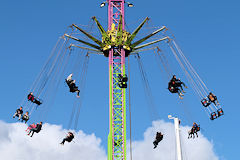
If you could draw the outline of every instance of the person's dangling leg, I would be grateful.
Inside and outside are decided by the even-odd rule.
[[[30,132],[31,127],[30,126],[24,131],[29,132]]]
[[[15,115],[14,113],[13,117],[14,119],[17,114],[17,112],[15,112]]]
[[[30,131],[28,135],[30,135],[31,133],[32,131],[32,133],[31,138],[36,130],[36,128],[32,128],[31,130],[30,128]]]
[[[183,88],[180,82],[179,86],[181,90],[182,92],[183,90]]]
[[[35,129],[34,131],[33,129],[32,134],[30,137],[32,137],[34,135]]]
[[[178,88],[176,88],[177,92],[179,96],[183,96],[183,94],[182,94],[180,89]]]
[[[154,145],[154,150],[157,146],[157,144],[156,139],[153,143]]]
[[[81,97],[79,96],[80,90],[77,90],[77,97]]]
[[[18,114],[19,119],[17,120],[20,120],[22,115],[20,114]]]
[[[21,122],[25,121],[25,123],[29,120],[24,117],[22,117],[22,121]]]
[[[30,129],[28,134],[26,135],[30,135],[32,131],[32,129]]]
[[[182,92],[185,93],[185,91],[183,89],[182,85],[185,86],[184,83],[181,83],[180,86]]]
[[[26,124],[29,119],[25,119],[25,124]]]
[[[64,138],[62,142],[60,144],[64,145],[64,144],[66,140],[66,138]]]
[[[177,87],[177,92],[179,96],[180,99],[183,99],[182,95],[183,97],[183,95],[179,89]]]

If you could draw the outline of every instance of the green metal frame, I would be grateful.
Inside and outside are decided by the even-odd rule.
[[[123,0],[108,0],[108,9],[109,13],[108,20],[108,29],[106,32],[104,29],[96,18],[97,17],[93,17],[93,18],[102,36],[102,40],[99,40],[82,29],[75,24],[71,25],[78,30],[94,42],[96,44],[93,44],[67,34],[64,35],[69,38],[91,47],[91,48],[84,47],[75,45],[71,45],[79,48],[86,49],[93,51],[96,53],[102,53],[109,58],[109,124],[108,147],[108,160],[126,160],[126,95],[126,89],[118,87],[119,79],[119,75],[125,75],[126,72],[125,59],[131,52],[134,53],[141,51],[140,49],[159,42],[169,38],[165,37],[145,44],[140,45],[140,44],[158,33],[167,27],[163,27],[137,41],[133,42],[134,39],[149,18],[147,17],[135,30],[132,34],[131,34],[125,30],[124,3],[126,2]]]

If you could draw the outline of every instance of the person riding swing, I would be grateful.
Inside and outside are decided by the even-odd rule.
[[[168,86],[168,90],[172,93],[178,93],[180,99],[183,99],[184,94],[182,94],[180,89],[179,88],[183,87],[181,85],[184,83],[179,80],[181,79],[177,80],[179,79],[176,79],[176,75],[173,75],[172,79],[169,81]]]
[[[27,111],[22,117],[22,118],[21,122],[25,121],[26,124],[29,119],[29,112]]]
[[[215,107],[216,106],[220,105],[217,99],[217,95],[216,97],[211,91],[208,96],[209,101],[213,103],[214,103]]]
[[[41,130],[42,126],[42,122],[38,123],[37,123],[36,127],[29,130],[31,131],[27,134],[30,135],[31,133],[33,134],[29,137],[32,137],[34,133],[34,132],[39,133]]]
[[[27,129],[25,131],[29,133],[31,129],[36,128],[36,124],[34,123],[30,125],[29,125]]]
[[[32,92],[30,92],[27,97],[28,99],[28,101],[34,102],[35,97],[34,96]]]
[[[74,134],[72,132],[68,132],[68,135],[64,138],[60,144],[63,145],[64,145],[65,141],[70,142],[74,139]]]
[[[195,133],[197,137],[198,137],[198,136],[197,132],[200,131],[200,125],[199,125],[194,122],[192,127],[190,131],[189,130],[188,135],[189,133],[188,138],[193,138],[191,137],[195,138]]]
[[[38,105],[41,105],[43,103],[41,101],[36,98],[35,97],[33,94],[33,92],[30,92],[27,97],[28,99],[28,101],[30,101]]]
[[[194,122],[192,127],[195,132],[201,131],[200,130],[200,125],[199,125]]]
[[[153,149],[157,148],[159,142],[162,141],[163,137],[163,134],[161,132],[157,132],[156,135],[156,137],[153,143],[154,144],[154,148]]]
[[[75,83],[75,80],[72,80],[72,75],[74,74],[70,74],[65,81],[66,81],[67,84],[70,90],[70,92],[74,93],[75,91],[77,93],[77,97],[79,97],[80,90],[78,88]]]
[[[19,119],[17,120],[20,120],[22,116],[23,112],[23,110],[21,106],[20,108],[16,110],[15,114],[13,116],[14,119],[16,115]]]

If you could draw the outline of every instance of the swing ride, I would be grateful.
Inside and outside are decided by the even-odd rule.
[[[135,56],[139,65],[140,70],[145,86],[145,91],[151,93],[149,89],[140,54],[141,52],[149,50],[154,50],[154,55],[156,56],[156,60],[160,62],[160,67],[165,70],[169,80],[168,89],[173,94],[177,93],[180,99],[183,99],[184,92],[183,87],[188,88],[181,80],[174,75],[170,68],[165,55],[158,45],[164,43],[169,49],[175,58],[186,77],[192,89],[199,100],[201,106],[211,120],[221,117],[224,113],[222,108],[216,97],[208,88],[181,50],[177,44],[174,37],[168,33],[168,28],[164,26],[156,29],[156,30],[138,39],[137,38],[144,25],[149,21],[148,17],[144,19],[142,23],[131,33],[126,30],[125,15],[124,9],[126,3],[129,8],[134,5],[123,0],[108,0],[101,4],[101,8],[108,4],[108,26],[106,31],[96,17],[92,17],[100,33],[101,40],[95,37],[88,28],[82,29],[86,26],[81,26],[73,23],[69,28],[70,31],[66,32],[58,41],[42,70],[33,84],[30,90],[30,94],[25,98],[21,104],[24,108],[24,110],[28,110],[29,116],[36,112],[35,107],[45,112],[44,108],[51,105],[56,95],[57,90],[60,84],[64,79],[71,93],[77,93],[77,97],[74,106],[68,128],[72,127],[74,116],[75,118],[74,129],[77,130],[80,108],[84,94],[83,95],[90,54],[95,54],[102,55],[108,58],[109,64],[109,123],[108,146],[108,160],[126,160],[126,126],[126,95],[129,79],[126,70],[126,62],[130,56]],[[82,53],[80,54],[72,54],[78,47]],[[84,37],[78,38],[80,32]],[[73,73],[76,80],[72,80]],[[80,72],[75,69],[82,68]],[[153,41],[151,39],[155,37]],[[87,50],[87,53],[83,53]],[[62,77],[68,75],[68,77]]]

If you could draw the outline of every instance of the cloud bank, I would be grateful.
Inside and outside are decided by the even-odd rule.
[[[153,122],[151,127],[150,127],[145,131],[143,136],[143,140],[136,141],[132,142],[132,151],[133,159],[142,160],[146,160],[146,158],[150,160],[172,160],[176,159],[177,154],[176,151],[175,132],[174,125],[173,123],[168,123],[161,120],[159,121],[155,121]],[[190,127],[181,127],[181,139],[182,153],[183,159],[196,160],[217,160],[219,159],[215,153],[214,152],[213,143],[207,140],[206,136],[205,138],[201,133],[199,133],[199,137],[194,139],[188,139],[188,130],[190,130]],[[157,131],[161,131],[164,135],[164,137],[162,141],[161,141],[156,149],[153,149],[153,145],[152,143],[155,137]]]
[[[0,157],[6,160],[80,160],[78,159],[87,160],[106,160],[107,158],[104,148],[100,146],[101,140],[94,135],[95,134],[88,135],[81,131],[77,132],[74,139],[75,143],[71,143],[66,142],[64,146],[59,144],[63,138],[66,135],[67,131],[62,129],[61,126],[46,124],[44,124],[40,133],[36,134],[32,137],[27,136],[25,131],[27,127],[27,125],[20,123],[13,123],[11,124],[0,121]]]
[[[52,159],[61,160],[80,160],[78,159],[87,160],[107,160],[107,152],[103,146],[101,146],[101,139],[92,134],[88,135],[81,131],[77,132],[73,143],[68,143],[66,142],[64,146],[58,145],[66,134],[67,130],[63,130],[61,126],[49,124],[44,124],[43,129],[39,134],[35,134],[32,138],[26,135],[26,125],[21,123],[6,123],[0,120],[0,157],[9,160],[54,160]],[[154,121],[151,127],[147,128],[143,134],[143,138],[144,139],[132,142],[133,160],[174,160],[176,156],[176,152],[174,126],[173,124],[162,121]],[[191,128],[187,127],[182,127],[181,130],[183,153],[184,159],[199,160],[217,160],[219,159],[214,152],[213,143],[209,141],[200,133],[199,138],[191,139],[187,139],[187,131]],[[157,148],[153,149],[152,141],[153,141],[157,130],[165,134],[163,139],[159,144]],[[130,159],[129,151],[128,153],[127,159]]]

